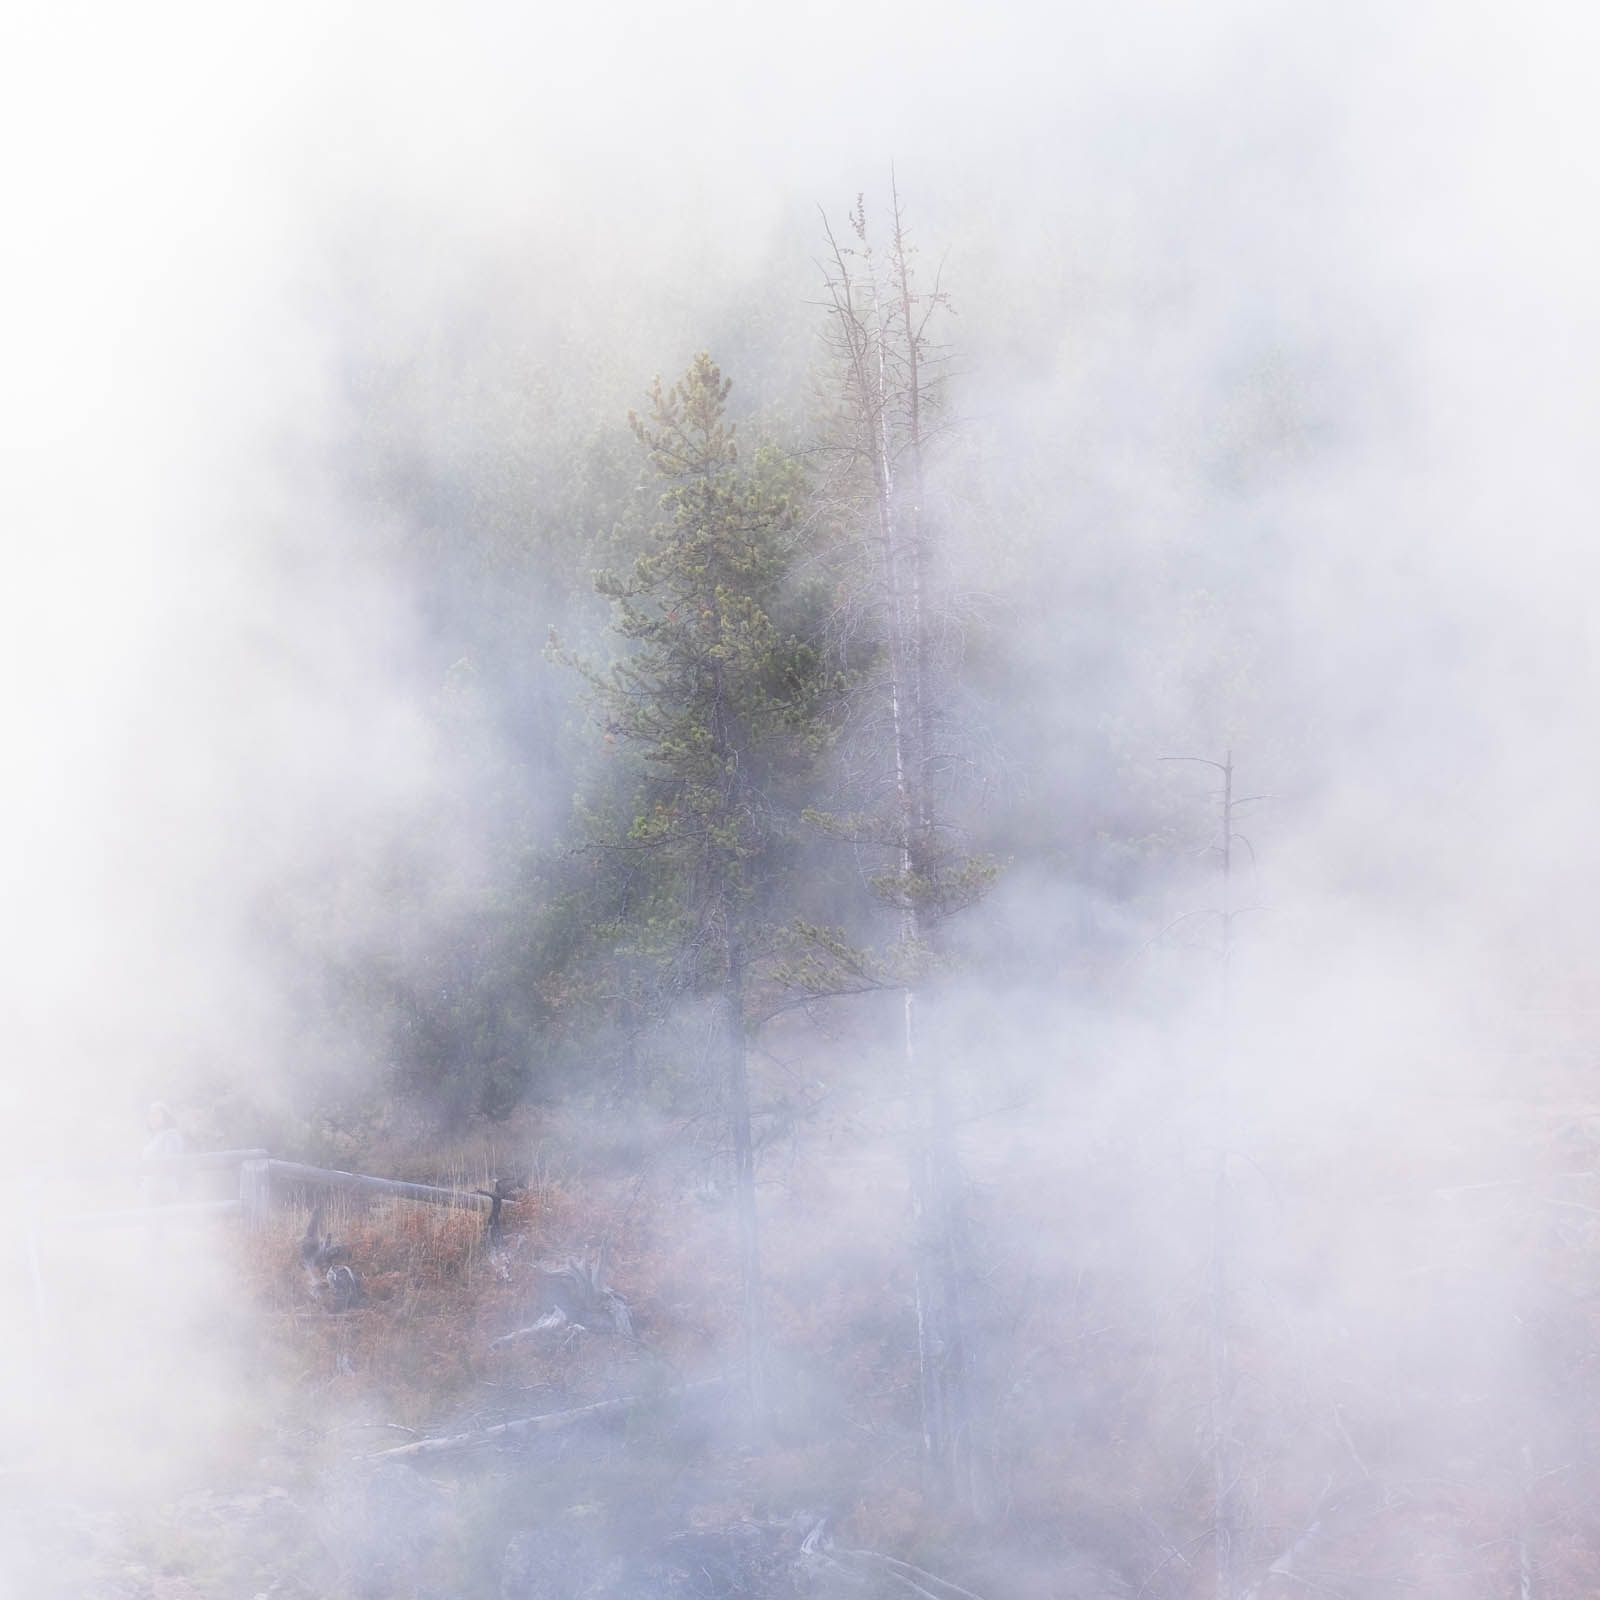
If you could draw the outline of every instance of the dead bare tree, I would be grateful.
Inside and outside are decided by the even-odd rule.
[[[978,1510],[986,1498],[979,1434],[976,1347],[969,1302],[970,1267],[962,1179],[943,1061],[919,1036],[919,989],[937,922],[981,894],[993,875],[985,865],[951,850],[948,820],[940,815],[934,782],[941,763],[934,746],[939,707],[934,684],[938,640],[931,594],[936,541],[926,502],[925,457],[940,384],[930,324],[949,302],[936,277],[931,289],[920,289],[899,193],[894,185],[887,252],[875,255],[864,200],[848,217],[853,243],[839,237],[826,221],[825,303],[838,373],[839,402],[829,443],[832,495],[846,527],[843,558],[856,566],[848,591],[858,614],[840,618],[841,632],[864,629],[878,646],[884,671],[864,713],[887,752],[889,806],[863,817],[825,819],[837,832],[883,848],[889,863],[872,881],[896,918],[897,950],[885,970],[899,973],[902,1060],[907,1105],[923,1455],[929,1487]]]
[[[1228,1232],[1229,1199],[1227,1125],[1220,1130],[1213,1174],[1211,1248],[1207,1305],[1209,1347],[1209,1421],[1215,1557],[1215,1592],[1218,1600],[1236,1600],[1243,1519],[1234,1409],[1235,1374],[1232,1347],[1231,1253]],[[1221,775],[1222,787],[1218,796],[1220,833],[1214,845],[1220,864],[1219,904],[1213,910],[1220,928],[1219,1003],[1219,1064],[1226,1077],[1230,1044],[1234,924],[1242,909],[1234,901],[1233,846],[1244,841],[1236,828],[1239,808],[1267,796],[1235,796],[1235,766],[1230,748],[1221,762],[1194,756],[1162,757],[1164,761],[1189,762],[1209,767]]]

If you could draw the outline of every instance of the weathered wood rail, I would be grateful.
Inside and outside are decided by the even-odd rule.
[[[487,1210],[493,1203],[490,1195],[332,1169],[272,1158],[265,1149],[239,1149],[114,1160],[97,1165],[98,1176],[131,1176],[168,1185],[195,1173],[238,1171],[237,1197],[212,1200],[148,1200],[145,1204],[46,1217],[40,1210],[45,1197],[78,1180],[81,1171],[32,1171],[18,1179],[23,1247],[40,1338],[48,1335],[49,1317],[39,1245],[50,1237],[135,1226],[164,1227],[191,1222],[242,1219],[251,1227],[263,1227],[275,1203],[299,1190],[322,1189],[383,1196],[457,1208]]]
[[[388,1196],[424,1203],[464,1209],[488,1210],[492,1203],[491,1196],[474,1191],[465,1191],[306,1165],[290,1161],[269,1158],[244,1161],[240,1168],[240,1202],[247,1220],[259,1221],[270,1207],[273,1190],[297,1187],[323,1188],[347,1192]]]
[[[240,1199],[194,1202],[167,1202],[69,1215],[40,1221],[36,1230],[41,1236],[96,1231],[136,1225],[165,1225],[169,1223],[214,1219],[236,1218],[245,1215]]]
[[[208,1200],[150,1200],[143,1204],[53,1217],[39,1215],[38,1198],[74,1175],[68,1172],[34,1172],[23,1179],[23,1187],[33,1193],[31,1233],[38,1237],[129,1226],[240,1218],[253,1226],[262,1225],[276,1202],[298,1190],[323,1189],[382,1196],[465,1209],[487,1210],[493,1204],[490,1195],[320,1167],[274,1158],[260,1148],[128,1159],[99,1165],[99,1176],[135,1175],[147,1180],[180,1181],[192,1173],[238,1171],[237,1198]]]
[[[94,1170],[101,1175],[137,1175],[150,1176],[199,1171],[224,1171],[238,1168],[244,1161],[269,1158],[270,1152],[263,1148],[241,1149],[185,1153],[96,1161]],[[72,1174],[63,1171],[51,1174],[32,1173],[32,1177],[64,1178]]]

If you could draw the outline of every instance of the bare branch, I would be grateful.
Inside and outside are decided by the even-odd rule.
[[[428,1438],[365,1455],[365,1460],[388,1460],[460,1450],[508,1438],[556,1431],[583,1423],[623,1414],[637,1405],[664,1398],[674,1398],[696,1393],[707,1393],[724,1386],[728,1380],[718,1377],[674,1387],[657,1395],[635,1395],[613,1398],[570,1410],[518,1419],[450,1436]]]

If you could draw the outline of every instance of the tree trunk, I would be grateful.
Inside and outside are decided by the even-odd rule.
[[[1212,1254],[1209,1297],[1210,1403],[1216,1600],[1234,1600],[1236,1590],[1235,1561],[1238,1528],[1233,1441],[1232,1396],[1233,1382],[1229,1327],[1226,1154],[1219,1154],[1214,1180]]]
[[[724,1026],[729,1121],[734,1155],[738,1253],[747,1396],[752,1415],[759,1418],[765,1410],[763,1305],[744,1011],[746,959],[742,942],[736,933],[728,934],[725,943],[727,967]]]
[[[961,1174],[948,1097],[936,1059],[916,1059],[913,1032],[915,995],[906,991],[908,1068],[912,1074],[911,1185],[915,1236],[916,1300],[925,1473],[931,1491],[980,1515],[985,1505],[985,1476],[976,1436],[974,1351],[969,1318],[970,1262]]]
[[[936,1052],[918,1061],[914,1031],[915,995],[907,991],[906,1061],[926,1108],[914,1121],[922,1148],[914,1158],[924,1193],[914,1202],[925,1237],[919,1248],[919,1318],[925,1418],[931,1416],[937,1426],[925,1429],[924,1443],[936,1485],[976,1514],[984,1508],[985,1484],[977,1441],[976,1354],[970,1321],[970,1247],[965,1213],[964,1182],[956,1143],[948,1084]],[[925,521],[922,417],[924,321],[917,316],[907,240],[897,188],[892,186],[892,285],[903,366],[903,481],[893,493],[893,519],[899,536],[894,570],[910,701],[905,730],[910,786],[903,812],[906,865],[915,879],[926,878],[932,863],[925,859],[933,825],[929,764],[932,756],[930,541]],[[928,936],[912,909],[912,938]]]
[[[912,963],[932,932],[919,904],[935,865],[929,853],[936,818],[929,784],[934,706],[931,682],[930,553],[923,503],[924,324],[941,298],[936,289],[918,316],[907,238],[896,192],[887,280],[873,268],[863,211],[851,216],[867,267],[858,280],[846,252],[828,231],[834,267],[830,288],[855,430],[854,458],[873,483],[874,561],[889,673],[886,692],[894,787],[893,845],[900,884],[896,910],[906,958]],[[935,1051],[923,1050],[918,1034],[919,995],[909,979],[902,991],[902,1041],[913,1240],[924,1478],[931,1495],[979,1510],[983,1498],[980,1453],[975,1447],[975,1366],[968,1301],[970,1282],[962,1182],[948,1089]]]

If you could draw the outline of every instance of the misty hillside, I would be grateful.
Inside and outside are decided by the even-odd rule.
[[[1590,1595],[1599,1575],[1600,989],[1593,974],[1597,346],[1593,28],[1567,9],[1139,4],[1117,8],[540,9],[35,12],[0,51],[9,245],[4,254],[6,877],[13,1236],[0,1304],[0,1597],[471,1597],[905,1595],[967,1600]]]

